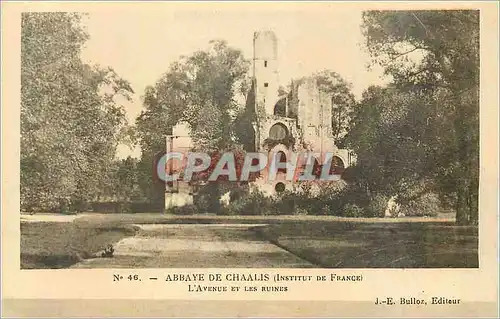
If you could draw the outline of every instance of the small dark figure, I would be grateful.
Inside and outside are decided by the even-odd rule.
[[[101,253],[101,257],[106,258],[108,258],[113,257],[114,249],[112,245],[110,244],[108,245],[107,245],[104,251],[104,252]]]

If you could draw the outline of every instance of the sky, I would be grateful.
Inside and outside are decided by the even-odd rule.
[[[128,121],[132,124],[142,109],[141,100],[145,87],[154,84],[173,62],[183,55],[188,55],[199,49],[207,48],[210,40],[217,39],[226,40],[230,46],[240,49],[247,59],[251,59],[253,32],[261,30],[273,30],[278,38],[279,77],[281,84],[286,85],[293,78],[309,75],[314,72],[325,69],[333,70],[352,83],[353,92],[358,99],[365,88],[371,85],[384,83],[380,67],[368,71],[369,56],[363,49],[363,36],[360,28],[362,12],[356,8],[342,7],[333,4],[304,6],[270,5],[263,6],[249,3],[205,5],[178,4],[150,7],[145,2],[144,6],[129,8],[125,5],[107,11],[101,10],[90,12],[88,18],[84,21],[90,36],[82,54],[84,61],[113,67],[118,74],[130,82],[135,92],[132,102],[125,105]],[[139,156],[140,150],[120,146],[118,153],[118,157]]]

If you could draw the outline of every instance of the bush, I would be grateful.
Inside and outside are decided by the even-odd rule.
[[[131,213],[132,211],[131,203],[125,202],[118,202],[117,205],[116,213]]]
[[[180,206],[170,207],[166,212],[174,215],[193,215],[198,213],[198,208],[194,205],[183,205],[185,206]]]
[[[343,215],[343,207],[351,200],[346,191],[344,183],[335,182],[333,183],[326,183],[320,188],[319,193],[313,194],[312,191],[311,185],[305,183],[293,191],[287,190],[277,195],[273,202],[273,213],[280,215]]]
[[[365,216],[368,217],[384,217],[385,215],[385,211],[387,207],[388,198],[386,196],[380,195],[375,195],[371,200],[365,210]]]
[[[350,217],[382,217],[385,215],[385,211],[387,204],[387,198],[382,195],[376,195],[372,198],[370,198],[365,190],[354,185],[345,185],[345,184],[338,187],[333,187],[327,190],[322,190],[317,200],[315,210],[316,214],[341,216]]]
[[[325,201],[326,197],[322,197],[321,193],[314,197],[307,188],[305,191],[286,191],[278,195],[275,202],[276,212],[281,215],[289,215],[294,214],[305,215],[303,214],[312,215],[324,215],[329,211],[328,202]]]
[[[248,186],[234,184],[232,183],[223,183],[208,183],[200,187],[199,191],[194,195],[193,200],[194,204],[197,208],[199,213],[213,213],[223,215],[232,214],[231,207],[223,207],[223,203],[221,203],[221,197],[229,192],[229,205],[249,196]]]
[[[130,209],[132,213],[156,212],[160,212],[164,209],[165,203],[164,201],[149,202],[139,201],[133,201],[131,202],[130,203]]]
[[[228,205],[223,211],[224,214],[231,215],[267,215],[271,214],[275,211],[273,205],[273,200],[265,195],[261,192],[257,190],[255,190],[246,195],[241,197]]]
[[[365,212],[364,211],[362,208],[357,205],[352,203],[349,203],[345,205],[343,209],[343,216],[348,217],[363,217]]]
[[[358,187],[350,185],[350,186],[346,187],[339,196],[340,201],[342,205],[343,206],[344,206],[351,203],[356,205],[359,207],[366,207],[370,204],[370,199],[366,191]]]
[[[369,203],[369,199],[365,191],[353,185],[348,185],[348,186],[331,190],[329,193],[321,194],[318,203],[323,206],[318,210],[329,215],[351,217],[361,217],[366,214],[361,207],[367,207]],[[328,208],[323,207],[327,204]]]
[[[248,196],[249,192],[248,190],[240,187],[239,187],[232,189],[230,192],[230,202],[233,202],[245,196]]]
[[[218,186],[214,184],[208,184],[201,187],[199,191],[193,198],[193,202],[197,209],[199,213],[215,213],[219,214],[221,210],[221,207],[219,199],[221,195]]]
[[[327,204],[323,204],[319,211],[319,215],[323,215],[326,216],[331,215],[335,215],[335,210],[332,210],[331,206],[330,206]],[[339,212],[339,210],[336,211]]]
[[[318,197],[317,198],[314,209],[314,214],[325,215],[329,215],[338,216],[343,215],[343,207],[347,201],[344,198],[346,191],[343,185],[335,185],[322,188]]]
[[[71,200],[69,204],[65,204],[68,206],[66,207],[69,212],[81,213],[82,212],[89,211],[91,208],[91,206],[89,202],[83,199],[80,199],[76,198],[72,200]]]
[[[280,215],[290,215],[294,213],[303,198],[300,194],[294,193],[288,190],[283,191],[285,192],[279,194],[275,199],[274,204],[274,213]]]
[[[409,202],[401,204],[401,212],[406,216],[426,216],[433,217],[437,216],[439,211],[441,208],[441,204],[439,198],[436,194],[432,193],[428,193],[423,195],[416,199],[410,200]]]
[[[309,213],[309,211],[308,210],[301,207],[297,207],[293,212],[294,215],[308,215]]]

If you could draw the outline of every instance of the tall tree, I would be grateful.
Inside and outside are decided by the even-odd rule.
[[[378,87],[369,87],[364,93],[353,114],[350,129],[346,139],[358,156],[357,166],[359,177],[358,182],[360,187],[364,188],[368,193],[380,193],[390,196],[399,194],[400,200],[405,200],[404,195],[418,188],[423,192],[435,191],[434,183],[429,182],[436,169],[436,141],[437,135],[434,124],[427,120],[429,115],[426,111],[433,102],[431,97],[419,92],[403,92],[393,87],[384,88]]]
[[[154,154],[165,151],[165,137],[170,134],[173,126],[182,121],[188,123],[191,129],[190,135],[197,150],[212,152],[230,149],[234,146],[236,139],[234,118],[237,116],[242,98],[248,89],[248,80],[247,75],[249,64],[244,58],[242,52],[229,46],[223,41],[210,41],[208,49],[198,51],[173,63],[165,74],[152,86],[147,88],[143,99],[145,109],[136,120],[138,135],[142,148],[142,161],[145,169],[154,160]],[[162,184],[152,184],[157,191],[152,192],[160,195]]]
[[[454,199],[457,212],[457,222],[462,224],[477,223],[478,205],[479,161],[479,11],[471,10],[436,10],[434,11],[371,11],[363,13],[363,31],[365,35],[367,47],[375,62],[385,67],[385,73],[391,75],[398,89],[407,92],[412,91],[427,97],[427,103],[423,104],[420,112],[427,114],[426,123],[435,134],[434,139],[425,141],[427,150],[433,150],[434,169],[428,172],[439,188],[440,193]]]
[[[144,105],[146,109],[138,116],[137,123],[140,141],[145,146],[165,143],[165,137],[175,124],[181,121],[187,122],[191,129],[191,135],[197,147],[212,150],[220,150],[233,144],[234,138],[233,120],[240,106],[239,99],[241,94],[248,88],[247,76],[248,64],[239,50],[229,47],[224,41],[211,41],[209,49],[198,51],[172,64],[170,68],[157,82],[153,87],[148,87],[144,97]],[[159,123],[163,124],[158,132]]]
[[[103,68],[83,63],[80,57],[81,48],[89,36],[81,25],[81,15],[70,13],[23,13],[22,18],[21,55],[21,205],[23,209],[32,210],[55,209],[63,203],[86,201],[97,195],[99,187],[115,154],[117,145],[123,136],[126,125],[125,114],[120,102],[123,98],[127,99],[132,90],[128,82],[119,77],[111,68]]]

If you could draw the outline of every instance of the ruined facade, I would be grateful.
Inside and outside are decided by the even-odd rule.
[[[269,152],[271,156],[279,156],[280,162],[288,161],[288,155],[292,152],[309,151],[321,154],[328,152],[335,154],[332,165],[340,171],[353,164],[355,158],[348,150],[337,148],[332,132],[332,96],[320,90],[314,79],[308,78],[292,81],[289,86],[289,93],[279,89],[278,50],[278,39],[272,31],[254,32],[253,45],[253,82],[250,100],[254,103],[246,106],[254,109],[257,119],[254,124],[255,136],[255,150],[259,152]],[[280,172],[275,181],[270,182],[263,178],[256,182],[261,189],[269,193],[292,188],[293,181],[285,181],[286,172]],[[323,163],[323,159],[320,154],[316,159],[318,164]]]
[[[292,81],[289,86],[289,93],[280,88],[278,61],[278,39],[272,31],[254,32],[253,45],[253,76],[252,87],[247,96],[246,108],[256,115],[253,125],[254,139],[247,151],[269,153],[269,157],[279,155],[282,162],[287,161],[291,152],[308,151],[321,154],[327,152],[334,153],[333,165],[341,171],[354,163],[355,158],[347,149],[339,149],[335,144],[332,132],[332,97],[324,92],[320,91],[315,80],[308,78]],[[177,182],[167,187],[166,196],[166,207],[191,204],[193,190],[184,182]],[[256,180],[253,184],[266,193],[270,195],[287,189],[293,190],[294,181],[286,181],[286,171],[280,170],[274,180],[270,181],[264,176]],[[176,151],[185,151],[193,145],[189,136],[189,128],[182,123],[173,128],[173,137],[171,144],[167,146],[167,150]],[[316,160],[318,164],[324,161],[319,155]]]

